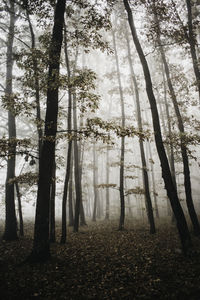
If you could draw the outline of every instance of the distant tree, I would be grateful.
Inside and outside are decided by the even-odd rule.
[[[98,199],[98,193],[96,185],[97,187],[97,169],[96,152],[95,142],[94,140],[93,147],[93,181],[94,197],[94,201],[93,212],[92,221],[96,222],[97,205]]]
[[[142,165],[143,180],[143,184],[145,192],[145,201],[147,213],[148,218],[150,226],[150,233],[154,234],[156,232],[154,218],[151,198],[150,193],[149,180],[148,176],[146,158],[145,156],[144,145],[142,137],[140,135],[139,140],[140,153]],[[137,118],[138,128],[139,132],[143,132],[142,119],[140,104],[139,91],[138,85],[132,64],[131,53],[130,45],[128,35],[126,35],[127,46],[128,54],[128,58],[130,70],[131,75],[132,83],[134,86],[135,99],[135,103]]]
[[[60,241],[62,244],[66,242],[66,235],[67,231],[66,228],[67,224],[66,217],[67,219],[66,210],[67,199],[68,187],[70,178],[70,174],[72,173],[71,167],[72,163],[71,164],[72,154],[72,138],[69,138],[67,154],[67,161],[65,177],[64,183],[64,187],[62,203],[62,226],[61,241]],[[72,127],[72,93],[70,81],[71,79],[71,73],[69,60],[67,42],[66,30],[66,26],[65,24],[64,39],[64,48],[65,60],[68,76],[69,85],[68,90],[68,118],[67,123],[68,121],[68,127],[67,129],[70,134]],[[72,207],[71,205],[70,213],[72,213]],[[71,204],[71,198],[69,200]]]
[[[109,185],[108,187],[110,180],[110,176],[109,159],[109,145],[107,142],[106,153],[106,186],[107,184],[106,189],[106,209],[105,220],[109,220],[110,216],[110,204]]]
[[[9,146],[8,150],[7,173],[6,182],[5,209],[6,207],[5,229],[3,239],[8,240],[17,240],[17,223],[15,207],[15,203],[14,180],[15,175],[16,153],[16,131],[15,108],[12,87],[13,78],[13,69],[14,59],[13,50],[14,34],[16,17],[15,14],[15,3],[13,0],[9,0],[7,8],[8,10],[10,20],[9,21],[9,25],[7,42],[6,65],[6,77],[5,98],[8,105],[8,135],[10,147]]]
[[[121,111],[121,116],[122,124],[121,122],[122,133],[121,137],[120,164],[120,176],[119,181],[120,201],[120,215],[119,226],[119,230],[123,230],[124,229],[125,215],[125,206],[124,187],[124,165],[125,145],[125,136],[123,132],[125,125],[125,118],[124,99],[122,85],[120,72],[119,65],[119,61],[116,43],[115,33],[116,32],[112,31],[113,43],[114,50],[116,63],[117,75],[118,84],[120,97]]]

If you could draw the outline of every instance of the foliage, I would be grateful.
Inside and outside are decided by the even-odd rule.
[[[31,140],[27,138],[23,139],[19,139],[11,138],[13,139],[8,139],[5,137],[4,137],[0,139],[0,157],[5,157],[8,155],[8,151],[11,147],[12,150],[13,145],[16,145],[16,154],[25,155],[31,155],[28,150],[30,149],[31,145]]]
[[[36,173],[31,172],[27,172],[27,173],[20,174],[20,175],[15,177],[11,179],[10,179],[8,183],[11,184],[14,182],[18,182],[20,184],[28,184],[30,186],[34,185],[32,184],[37,184],[38,178],[38,174]]]
[[[142,188],[138,186],[137,187],[130,189],[129,188],[126,192],[126,195],[135,194],[139,194],[140,195],[145,194],[145,190]]]
[[[115,188],[118,186],[115,184],[110,184],[112,183],[108,184],[99,184],[95,187],[100,188],[104,188],[102,189],[107,188]]]

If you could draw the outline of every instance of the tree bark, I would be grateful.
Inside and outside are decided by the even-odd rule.
[[[168,161],[164,147],[162,137],[158,112],[156,101],[154,94],[153,89],[151,78],[148,65],[143,51],[140,44],[135,27],[132,12],[128,0],[123,0],[125,8],[127,12],[128,16],[128,20],[130,27],[134,43],[141,62],[145,79],[146,85],[146,90],[150,104],[153,122],[155,142],[156,142],[156,146],[160,161],[162,170],[162,176],[164,180],[167,192],[174,214],[176,218],[177,226],[182,246],[183,251],[186,255],[190,249],[192,245],[189,231],[185,217],[181,206],[178,197],[177,192],[174,186],[170,170]]]
[[[58,0],[56,4],[55,10],[53,31],[51,41],[49,55],[49,68],[48,77],[47,100],[47,104],[45,122],[45,138],[42,145],[39,168],[39,177],[38,188],[35,223],[33,248],[28,260],[34,262],[44,261],[50,258],[49,228],[49,219],[50,197],[50,192],[52,177],[53,163],[55,159],[55,143],[57,128],[58,104],[58,92],[59,86],[58,82],[59,76],[60,58],[63,35],[62,33],[63,29],[65,6],[66,0]]]
[[[14,109],[14,103],[11,101],[10,107],[8,111],[8,135],[10,144],[8,150],[7,173],[5,187],[6,192],[5,195],[5,230],[3,235],[3,239],[8,241],[9,240],[15,240],[18,238],[17,233],[17,223],[15,207],[15,203],[14,182],[13,180],[15,176],[16,152],[16,141],[15,143],[16,135],[16,125]],[[6,65],[6,82],[5,95],[7,99],[12,99],[12,76],[14,60],[13,59],[13,47],[14,37],[15,15],[15,6],[14,1],[10,0],[9,3],[10,7],[9,8],[9,15],[10,19],[8,37],[7,42]]]

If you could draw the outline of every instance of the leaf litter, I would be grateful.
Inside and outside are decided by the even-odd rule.
[[[193,237],[196,253],[191,257],[184,257],[178,250],[180,246],[176,230],[173,226],[161,224],[158,228],[158,232],[154,235],[149,234],[147,225],[127,222],[126,230],[117,231],[117,222],[104,222],[90,223],[89,226],[81,227],[79,233],[73,233],[71,228],[68,229],[67,243],[63,245],[59,244],[60,224],[57,225],[57,243],[51,244],[51,260],[43,264],[21,264],[31,251],[32,242],[31,238],[33,223],[26,224],[26,236],[14,242],[0,242],[0,258],[1,280],[0,293],[1,299],[41,299],[76,299],[147,299],[175,299],[200,300],[200,255],[198,251],[200,245],[200,241]]]

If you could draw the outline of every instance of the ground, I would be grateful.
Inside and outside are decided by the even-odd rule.
[[[193,241],[195,250],[193,256],[185,257],[181,254],[180,245],[176,229],[173,225],[160,224],[155,235],[150,235],[147,224],[127,222],[125,231],[117,231],[117,222],[112,222],[105,222],[89,223],[89,226],[80,228],[80,233],[73,233],[71,229],[68,230],[68,240],[66,245],[59,245],[60,224],[57,225],[57,242],[51,246],[52,259],[44,264],[21,264],[30,252],[32,245],[32,232],[33,224],[26,224],[25,229],[26,236],[14,242],[0,242],[0,265],[1,271],[0,286],[0,296],[2,300],[15,299],[50,299],[54,300],[65,299],[100,299],[161,299],[200,300],[200,254],[199,250],[200,242],[197,238],[193,237]]]

